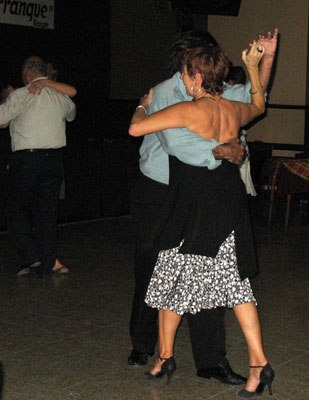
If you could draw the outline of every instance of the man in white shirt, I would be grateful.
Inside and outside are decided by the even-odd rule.
[[[18,250],[22,263],[20,275],[29,272],[29,267],[39,267],[35,269],[42,277],[52,272],[52,268],[55,264],[57,244],[57,222],[58,202],[60,186],[63,179],[63,170],[62,153],[66,143],[65,125],[67,121],[74,120],[76,112],[75,105],[69,97],[49,87],[45,87],[39,95],[30,94],[27,87],[31,83],[46,78],[46,65],[41,58],[32,56],[26,60],[22,68],[22,75],[25,87],[15,90],[0,107],[0,125],[10,123],[10,130],[12,149],[12,158],[9,165],[10,181],[10,191],[8,196],[7,219],[8,230],[11,238]],[[32,210],[37,234],[33,236],[29,215],[30,205]]]

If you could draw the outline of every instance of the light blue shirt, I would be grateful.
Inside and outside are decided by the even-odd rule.
[[[185,128],[169,129],[154,133],[144,136],[142,144],[140,148],[140,159],[139,163],[141,172],[148,177],[163,184],[169,184],[169,170],[168,155],[176,156],[180,161],[188,164],[213,169],[221,165],[221,161],[214,158],[212,149],[222,144],[213,140],[207,140]],[[188,96],[183,82],[180,78],[180,73],[176,73],[169,79],[157,85],[154,89],[152,98],[152,102],[148,110],[147,114],[151,114],[162,109],[174,104],[185,101],[192,101],[192,97]],[[251,103],[251,97],[249,91],[251,87],[251,83],[249,82],[245,85],[237,84],[232,86],[227,84],[222,96],[226,99]]]

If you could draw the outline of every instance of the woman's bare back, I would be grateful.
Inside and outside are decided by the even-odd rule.
[[[190,130],[209,140],[214,139],[217,141],[226,143],[237,138],[239,130],[241,126],[241,110],[238,102],[229,101],[219,96],[215,97],[204,97],[194,102],[195,106],[191,112],[192,118],[189,128]]]

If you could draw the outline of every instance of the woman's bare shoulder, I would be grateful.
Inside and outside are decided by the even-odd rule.
[[[179,112],[183,113],[187,113],[192,114],[190,113],[195,113],[199,110],[198,109],[196,102],[192,101],[183,101],[185,102],[181,102],[169,107],[170,108],[176,110],[177,110],[178,114]]]

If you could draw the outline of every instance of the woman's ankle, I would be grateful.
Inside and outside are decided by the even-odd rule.
[[[171,357],[173,357],[173,353],[171,352],[166,352],[162,351],[158,356],[161,361],[163,361],[170,358]]]
[[[250,360],[249,367],[250,368],[257,368],[261,367],[262,368],[268,363],[267,359],[263,357],[263,358],[258,359],[254,359]]]

